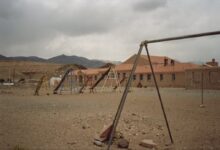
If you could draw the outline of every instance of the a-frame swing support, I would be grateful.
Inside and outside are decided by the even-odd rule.
[[[122,112],[125,102],[130,86],[131,85],[132,77],[136,69],[138,60],[139,60],[143,47],[145,47],[147,54],[151,70],[154,80],[154,81],[158,96],[161,106],[168,131],[171,142],[172,143],[174,143],[172,136],[167,118],[163,104],[163,102],[160,93],[159,88],[157,83],[155,74],[153,68],[148,48],[148,44],[153,43],[169,41],[185,39],[191,38],[195,38],[205,36],[217,35],[220,34],[220,31],[216,31],[212,32],[209,32],[196,34],[180,36],[160,39],[145,41],[141,42],[138,53],[135,59],[131,72],[129,77],[124,91],[119,105],[114,119],[110,135],[109,139],[108,144],[107,150],[111,150],[110,149],[113,139],[114,135]]]
[[[68,75],[72,71],[74,70],[71,68],[67,70],[58,85],[55,87],[55,89],[53,90],[53,94],[57,94],[57,92],[58,92],[59,88],[62,86],[67,76],[68,77]],[[71,91],[72,91],[72,85],[71,85]],[[72,76],[72,74],[71,75]],[[71,80],[73,80],[71,79]],[[72,78],[72,77],[71,77]],[[72,84],[72,83],[71,83]]]
[[[107,77],[104,81],[104,82],[102,86],[101,90],[103,93],[105,86],[106,88],[107,81],[112,80],[110,81],[111,83],[110,87],[114,89],[112,90],[116,90],[119,86],[120,88],[120,81],[118,79],[118,74],[116,70],[114,69],[116,68],[111,67],[111,68],[106,77]],[[115,80],[115,85],[116,86],[112,87],[112,84]],[[112,76],[113,74],[113,78]]]

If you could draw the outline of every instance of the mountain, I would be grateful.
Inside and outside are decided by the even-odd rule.
[[[7,60],[8,58],[2,55],[0,55],[0,60]]]
[[[86,67],[97,67],[101,66],[105,64],[105,62],[97,60],[91,60],[84,57],[74,56],[58,55],[60,56],[53,57],[47,60],[49,62],[55,63],[68,64],[75,64],[82,65]]]
[[[45,62],[48,60],[39,57],[33,56],[26,57],[24,56],[18,56],[16,57],[7,57],[9,61],[10,60],[24,61],[32,61],[41,62]]]
[[[29,61],[42,62],[49,63],[66,64],[75,64],[84,66],[88,68],[92,68],[99,67],[104,65],[108,62],[112,62],[111,61],[93,60],[88,59],[84,57],[74,56],[68,56],[63,54],[63,55],[56,56],[48,59],[44,59],[39,57],[33,56],[26,57],[24,56],[12,57],[8,57],[1,55],[0,56],[0,60],[8,60],[25,61]]]

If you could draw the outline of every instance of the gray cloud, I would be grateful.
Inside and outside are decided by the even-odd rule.
[[[150,39],[194,33],[215,30],[219,30],[220,22],[218,15],[220,12],[220,1],[216,0],[209,1],[205,0],[188,0],[184,1],[166,0],[129,0],[125,2],[117,0],[108,1],[100,0],[87,0],[83,1],[75,0],[71,1],[67,0],[0,0],[0,53],[8,56],[23,55],[35,55],[43,57],[49,57],[61,54],[86,56],[84,57],[120,60],[125,59],[136,52],[141,41],[146,39]],[[218,47],[220,36],[210,38],[204,38],[201,40],[192,41],[170,42],[161,44],[159,43],[151,46],[152,55],[168,55],[184,61],[198,60],[206,61],[214,56],[220,61],[220,53]]]
[[[5,1],[3,0],[0,3],[0,8],[1,12],[0,19],[0,32],[2,36],[0,36],[0,41],[1,49],[6,49],[11,46],[16,45],[29,44],[47,40],[51,40],[60,35],[76,36],[80,36],[90,34],[100,34],[108,32],[114,28],[120,22],[117,8],[113,7],[117,4],[111,3],[106,3],[109,5],[107,6],[103,3],[96,3],[96,1],[90,1],[86,3],[78,1],[74,1],[70,4],[66,3],[70,1],[59,1],[59,5],[55,8],[51,8],[47,6],[43,2],[20,0]]]
[[[135,3],[133,7],[135,11],[149,11],[154,10],[158,8],[163,7],[166,5],[167,1],[168,0],[139,0],[139,1]]]

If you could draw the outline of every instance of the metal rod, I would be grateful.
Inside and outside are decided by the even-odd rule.
[[[163,113],[165,120],[168,131],[170,137],[171,143],[174,143],[171,133],[168,121],[166,115],[162,100],[159,89],[156,79],[156,78],[153,68],[149,52],[146,42],[145,45],[144,43],[147,54],[151,70],[153,77],[157,92],[160,102]]]
[[[15,68],[13,68],[13,77],[12,82],[15,83]]]
[[[151,43],[154,43],[167,41],[178,40],[190,38],[195,38],[205,36],[215,35],[220,34],[220,31],[215,31],[213,32],[208,32],[196,34],[186,35],[174,37],[165,38],[153,40],[146,41],[143,43],[149,43],[147,44]]]
[[[141,54],[143,48],[143,44],[141,44],[137,55],[135,59],[134,64],[132,69],[127,83],[122,97],[120,103],[118,107],[117,112],[114,119],[113,124],[113,125],[110,136],[108,143],[108,145],[107,150],[111,150],[110,149],[114,135],[115,132],[117,127],[118,122],[120,118],[121,113],[126,99],[129,89],[129,87],[130,87],[133,75],[136,69],[137,64]]]
[[[203,66],[202,66],[201,79],[201,103],[203,106],[203,98],[204,92],[203,94],[204,90],[204,77]]]
[[[73,71],[71,71],[71,93],[72,95],[73,83],[73,77],[72,79],[73,75]]]

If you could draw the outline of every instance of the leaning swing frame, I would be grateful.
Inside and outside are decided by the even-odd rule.
[[[196,34],[174,37],[159,39],[154,40],[146,41],[141,42],[138,53],[136,57],[129,77],[124,91],[119,105],[115,116],[109,138],[107,150],[111,150],[110,149],[113,139],[118,123],[124,106],[129,89],[131,85],[132,77],[136,69],[138,61],[140,57],[140,56],[144,46],[145,47],[147,54],[150,66],[154,81],[158,96],[163,113],[163,114],[166,124],[171,142],[172,144],[174,143],[173,139],[167,118],[163,103],[160,93],[156,78],[152,64],[149,51],[148,49],[148,45],[151,43],[155,43],[169,41],[186,39],[190,38],[194,38],[206,36],[216,35],[220,34],[220,31],[215,31],[213,32],[209,32]]]

